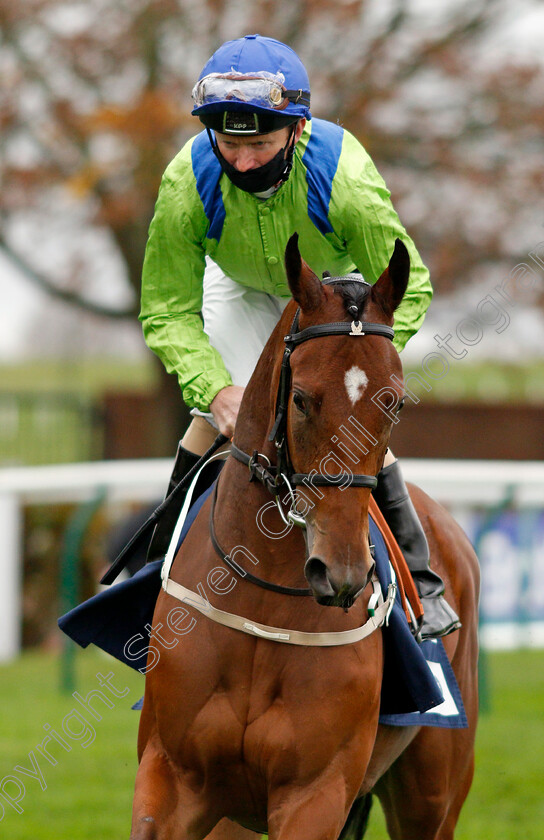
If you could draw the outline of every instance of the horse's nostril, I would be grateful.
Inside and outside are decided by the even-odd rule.
[[[315,590],[323,594],[333,594],[334,590],[329,579],[327,572],[327,567],[323,561],[314,556],[309,558],[305,565],[305,575],[308,582]]]

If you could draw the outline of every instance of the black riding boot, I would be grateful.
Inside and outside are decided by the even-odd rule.
[[[373,493],[379,507],[402,551],[413,578],[424,609],[424,615],[420,632],[421,638],[435,638],[446,635],[461,626],[459,618],[443,597],[444,585],[439,575],[430,568],[429,548],[425,534],[406,487],[398,461],[379,471],[377,486]]]
[[[182,493],[165,511],[155,528],[152,535],[147,554],[147,563],[165,556],[168,549],[172,535],[178,519],[186,493]],[[170,479],[166,496],[170,495],[172,491],[199,460],[200,456],[185,449],[180,442],[178,448],[172,473]]]

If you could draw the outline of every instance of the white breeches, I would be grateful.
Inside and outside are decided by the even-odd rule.
[[[240,285],[226,276],[216,263],[207,257],[203,285],[203,299],[202,312],[204,323],[204,330],[208,336],[211,344],[220,354],[235,385],[246,387],[264,346],[290,299],[272,295]],[[210,421],[213,416],[193,409],[192,414],[204,416]]]

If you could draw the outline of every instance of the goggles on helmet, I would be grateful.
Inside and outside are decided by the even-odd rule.
[[[286,90],[284,86],[285,78],[282,73],[273,74],[264,71],[248,74],[243,74],[233,71],[227,74],[212,73],[199,80],[193,89],[192,94],[196,109],[219,103],[225,103],[234,102],[245,103],[253,108],[283,110],[291,103],[300,103],[309,107],[310,101],[310,95],[308,91],[298,90]]]

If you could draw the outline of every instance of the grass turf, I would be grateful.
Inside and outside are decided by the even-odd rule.
[[[129,707],[143,692],[144,678],[110,658],[93,651],[79,653],[77,660],[77,690],[84,699],[91,690],[99,689],[114,707],[109,707],[97,697],[91,703],[102,720],[97,720],[70,695],[60,695],[60,666],[58,657],[28,654],[15,663],[0,669],[1,718],[0,723],[0,791],[6,775],[15,775],[24,783],[26,791],[18,806],[25,812],[19,813],[0,796],[0,803],[5,807],[5,815],[0,825],[0,835],[15,840],[49,840],[53,838],[76,840],[129,836],[132,793],[137,765],[136,742],[139,714]],[[48,734],[44,728],[48,723],[70,748],[69,752],[54,739],[45,745],[56,765],[52,765],[36,748]],[[117,697],[106,687],[100,687],[96,674],[106,677],[113,672],[111,684],[119,694],[129,689],[125,697]],[[22,795],[14,783],[5,783],[5,789],[14,799]],[[84,735],[80,741],[68,736],[62,727],[67,715],[68,728],[77,735]],[[70,712],[77,709],[93,728],[86,729],[78,718]],[[34,771],[34,777],[13,769],[18,765]],[[43,778],[39,780],[34,761],[39,765]]]
[[[95,698],[93,706],[102,719],[97,721],[70,695],[59,694],[60,666],[57,656],[28,653],[12,664],[0,667],[0,835],[15,840],[51,840],[95,840],[99,838],[128,838],[132,795],[136,766],[136,738],[139,715],[129,707],[143,693],[143,678],[115,661],[91,650],[77,654],[77,690],[83,698],[96,688],[109,698],[112,708]],[[544,651],[519,651],[486,655],[489,685],[489,711],[482,715],[477,738],[477,767],[474,783],[459,823],[455,839],[540,840],[544,834],[544,798],[542,794],[542,770],[544,759]],[[366,837],[370,840],[387,839],[380,809],[376,803]],[[54,740],[45,745],[56,764],[50,764],[37,748],[47,734],[47,724],[63,738],[70,751]],[[118,694],[128,688],[127,696],[119,697],[98,682],[96,674],[111,675],[111,684]],[[11,807],[3,793],[20,800],[21,813]],[[72,712],[78,709],[93,727],[85,727]],[[67,735],[63,728],[63,719],[78,738]],[[9,780],[13,775],[24,788]],[[17,766],[30,772],[25,775]]]

